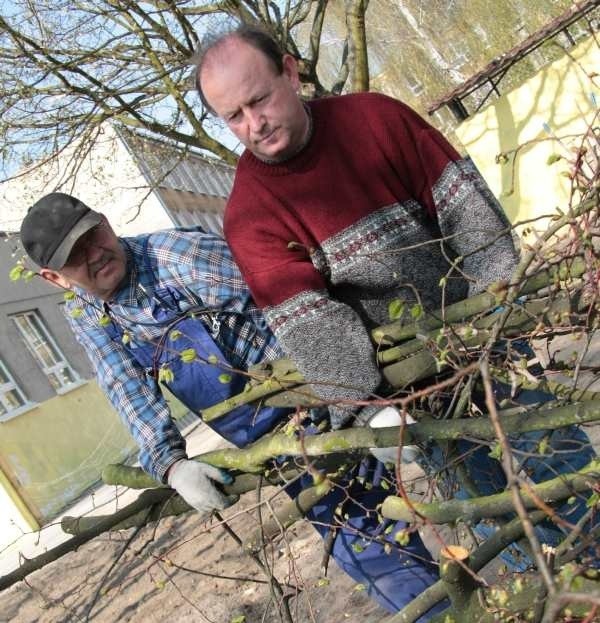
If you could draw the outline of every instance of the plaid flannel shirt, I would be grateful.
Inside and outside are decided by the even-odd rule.
[[[163,231],[131,238],[121,238],[128,257],[128,280],[109,303],[110,315],[118,321],[128,337],[136,343],[149,342],[156,344],[166,328],[157,324],[152,315],[152,294],[155,289],[168,287],[176,289],[182,296],[181,309],[193,307],[199,302],[211,312],[211,316],[221,328],[213,337],[234,367],[245,368],[259,359],[274,359],[282,355],[261,314],[255,305],[225,242],[217,236],[196,228]],[[168,406],[155,379],[146,372],[120,342],[113,341],[100,320],[104,314],[104,302],[75,287],[76,297],[66,303],[66,313],[73,332],[87,353],[95,369],[98,382],[128,428],[140,448],[139,460],[143,468],[158,480],[164,482],[167,470],[175,461],[185,457],[185,443],[171,417]],[[144,255],[145,241],[149,262],[154,270],[149,270]],[[254,332],[255,325],[266,331],[261,335]]]

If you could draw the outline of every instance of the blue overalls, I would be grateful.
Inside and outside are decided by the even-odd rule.
[[[337,530],[331,554],[337,564],[357,582],[363,585],[370,596],[389,612],[395,612],[403,607],[438,579],[437,569],[417,532],[411,535],[407,545],[401,548],[394,539],[395,534],[408,526],[403,522],[379,522],[375,509],[392,492],[379,484],[386,474],[388,483],[392,481],[382,464],[374,459],[365,459],[361,465],[354,468],[348,476],[343,487],[336,488],[308,513],[307,517],[323,537],[328,533],[330,525],[339,523],[334,512],[339,505],[344,525]],[[242,361],[230,355],[226,357],[205,326],[206,313],[182,311],[183,294],[172,288],[159,288],[152,292],[154,321],[165,328],[159,343],[129,341],[124,347],[143,368],[155,372],[166,364],[173,374],[173,380],[165,384],[180,401],[196,413],[241,392],[247,380],[246,375],[234,373],[234,369],[246,370],[248,366],[261,361],[260,353],[254,360]],[[290,409],[244,405],[209,423],[211,428],[238,447],[243,447],[261,437],[291,413]],[[312,478],[307,475],[284,488],[291,497],[296,497],[301,489],[312,484]],[[122,343],[123,330],[111,315],[112,323],[105,327],[112,340]],[[181,352],[193,348],[197,356],[193,362],[185,363],[181,358]],[[375,537],[384,538],[392,552],[387,554],[382,543],[371,541]],[[367,489],[358,478],[348,485],[353,476],[362,476],[373,488]],[[222,337],[223,325],[218,329],[216,325],[213,335]],[[146,268],[153,273],[148,256],[145,251]],[[439,606],[433,611],[440,611],[444,606]]]

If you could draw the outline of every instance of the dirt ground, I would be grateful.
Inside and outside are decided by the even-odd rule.
[[[197,514],[164,519],[135,533],[134,529],[101,536],[0,593],[0,622],[51,623],[79,621],[149,623],[187,622],[216,623],[274,623],[280,621],[277,604],[271,598],[265,575],[216,521],[208,527]],[[312,527],[301,521],[272,551],[270,563],[278,580],[290,584],[286,591],[296,594],[289,604],[295,622],[334,623],[374,623],[385,617],[385,611],[367,597],[365,592],[331,562],[327,580],[321,580],[320,569],[323,553],[322,542]],[[249,513],[226,512],[233,529],[242,539],[254,530],[256,522]],[[236,509],[253,506],[255,493],[248,493],[236,504]]]

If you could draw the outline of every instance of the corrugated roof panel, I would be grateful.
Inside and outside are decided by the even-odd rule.
[[[132,131],[128,129],[119,128],[119,134],[128,145],[134,157],[138,159],[140,166],[148,175],[153,183],[168,188],[216,197],[227,198],[231,190],[234,173],[234,168],[220,161],[192,152],[188,148],[184,148],[161,141]]]

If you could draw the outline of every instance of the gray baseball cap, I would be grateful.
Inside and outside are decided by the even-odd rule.
[[[51,193],[38,200],[29,210],[22,223],[20,232],[22,245],[29,256],[39,267],[47,267],[57,271],[63,268],[68,259],[73,247],[79,238],[102,221],[102,214],[95,212],[75,197],[62,193]]]

